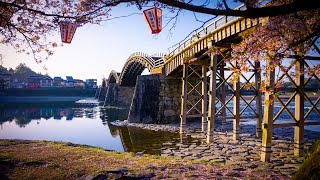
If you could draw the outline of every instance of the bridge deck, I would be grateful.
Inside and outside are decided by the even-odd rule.
[[[165,62],[163,65],[165,75],[168,76],[178,68],[181,68],[184,62],[189,60],[193,58],[198,54],[204,54],[201,52],[209,50],[208,45],[213,41],[216,43],[212,46],[218,45],[219,46],[230,46],[232,42],[236,42],[236,38],[239,33],[249,29],[259,24],[261,20],[259,19],[240,18],[230,17],[225,16],[215,21],[207,27],[198,33],[196,34],[199,36],[194,36],[190,38],[181,44],[174,50],[170,54],[165,57]],[[228,39],[227,43],[224,43],[223,40]],[[225,23],[221,25],[224,20]]]

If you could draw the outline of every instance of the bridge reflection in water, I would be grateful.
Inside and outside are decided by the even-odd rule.
[[[155,131],[143,129],[137,127],[127,126],[116,126],[109,123],[115,120],[124,120],[127,116],[128,109],[116,108],[101,108],[100,113],[100,117],[103,122],[103,124],[109,127],[110,132],[113,137],[119,136],[120,138],[125,152],[143,152],[147,154],[151,154],[160,155],[161,153],[161,148],[163,147],[163,143],[171,142],[172,144],[181,143],[181,137],[179,133],[175,133],[164,131]],[[195,139],[188,136],[183,136],[183,144],[188,145],[195,143],[201,143]]]
[[[123,147],[126,152],[143,152],[149,154],[153,154],[160,155],[161,153],[161,148],[163,147],[163,143],[170,142],[174,144],[179,143],[180,141],[180,134],[178,133],[173,133],[165,131],[153,131],[130,126],[122,127],[117,127],[109,123],[108,124],[109,128],[112,135],[115,136],[120,136]],[[193,139],[190,137],[185,137],[184,142],[184,144],[189,145],[193,143]],[[197,142],[200,143],[200,141]]]

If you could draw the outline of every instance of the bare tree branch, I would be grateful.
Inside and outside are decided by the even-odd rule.
[[[226,10],[230,10],[230,9],[226,1],[227,0],[222,0],[222,1],[224,5]]]
[[[117,16],[112,18],[103,19],[100,21],[108,21],[117,19],[129,17],[135,15],[142,15],[142,13],[132,13],[128,15]]]
[[[179,8],[201,13],[216,15],[220,15],[235,16],[251,18],[264,17],[271,17],[288,14],[296,12],[312,10],[320,8],[320,3],[316,3],[312,0],[296,0],[289,4],[285,4],[277,6],[270,6],[264,7],[250,8],[246,10],[234,10],[228,9],[224,10],[214,9],[194,5],[181,2],[182,1],[172,0],[157,0],[160,2],[169,6],[173,6]]]

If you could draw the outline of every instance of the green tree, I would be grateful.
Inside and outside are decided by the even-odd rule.
[[[0,66],[0,73],[7,74],[5,73],[9,73],[9,72],[6,68],[1,65]]]
[[[28,82],[28,78],[31,76],[33,76],[38,75],[38,74],[29,68],[26,64],[22,63],[18,65],[14,70],[14,74],[12,74],[12,78],[14,78],[18,79],[19,82]]]

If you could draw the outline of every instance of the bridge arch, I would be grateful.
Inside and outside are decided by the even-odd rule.
[[[108,79],[107,80],[107,84],[112,83],[118,83],[119,81],[119,79],[120,73],[118,73],[114,70],[112,70],[109,75]]]
[[[127,60],[120,74],[118,83],[122,86],[135,86],[137,76],[141,75],[141,73],[147,68],[150,73],[152,69],[163,63],[163,59],[160,57],[152,57],[144,53],[138,52],[136,52],[131,55]]]
[[[101,87],[106,87],[107,85],[107,79],[103,78],[102,81]]]

